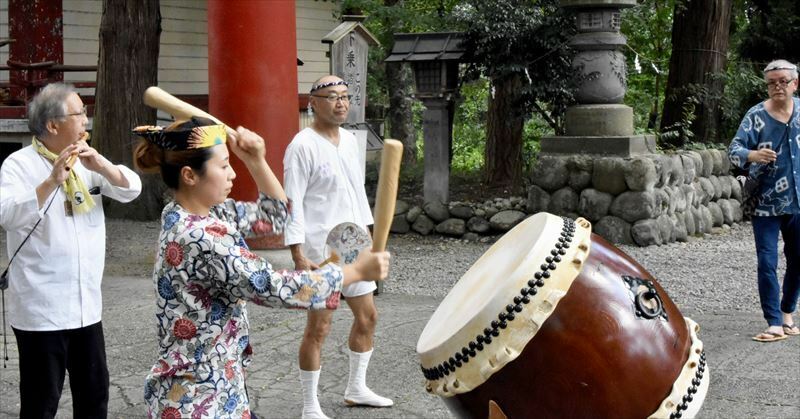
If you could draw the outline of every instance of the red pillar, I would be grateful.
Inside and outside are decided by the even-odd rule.
[[[62,1],[42,0],[8,0],[9,38],[14,39],[9,48],[9,61],[25,64],[33,64],[47,62],[63,63],[63,20]],[[24,103],[41,87],[45,84],[48,77],[47,70],[11,70],[9,78],[19,84],[10,90],[11,97]],[[55,80],[63,80],[63,75],[59,73],[51,78]]]
[[[243,1],[210,0],[208,4],[209,60],[209,112],[234,127],[241,125],[256,132],[264,138],[267,144],[267,161],[278,177],[282,180],[283,169],[282,162],[284,150],[299,129],[297,79],[295,5],[295,0]],[[232,195],[236,199],[255,199],[257,191],[255,184],[248,176],[241,176],[236,179]],[[235,168],[240,175],[246,174],[246,168],[238,161]]]
[[[297,80],[297,60],[295,10],[295,0],[249,1],[208,0],[209,96],[209,112],[233,127],[241,125],[261,135],[266,140],[266,157],[268,163],[280,180],[283,176],[282,160],[285,149],[299,128]],[[242,200],[254,200],[257,196],[257,188],[242,162],[232,158],[237,175],[231,197]],[[265,247],[261,244],[250,243],[258,247]]]

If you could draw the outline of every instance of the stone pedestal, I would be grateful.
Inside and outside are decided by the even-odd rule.
[[[449,100],[445,98],[422,98],[425,108],[423,115],[424,161],[424,202],[432,202],[447,203],[449,199],[450,143],[450,111]]]
[[[655,135],[629,135],[627,136],[559,136],[543,137],[540,144],[540,150],[543,155],[558,154],[587,154],[601,156],[630,157],[645,154],[652,154],[657,152]]]

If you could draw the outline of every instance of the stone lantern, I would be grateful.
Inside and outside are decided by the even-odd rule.
[[[576,10],[578,34],[569,43],[577,52],[572,65],[581,73],[581,83],[576,96],[578,104],[567,109],[565,117],[565,136],[542,138],[541,151],[546,154],[564,154],[575,153],[618,156],[625,157],[656,152],[655,137],[651,135],[633,135],[633,109],[622,104],[627,86],[624,50],[627,40],[620,32],[621,9],[636,6],[636,0],[560,0],[560,6]]]
[[[447,203],[449,199],[449,179],[452,143],[452,125],[458,86],[459,61],[464,53],[461,43],[462,33],[438,33],[394,34],[395,45],[385,62],[408,62],[412,64],[415,82],[415,97],[423,102],[425,108],[423,119],[424,159],[424,201]]]

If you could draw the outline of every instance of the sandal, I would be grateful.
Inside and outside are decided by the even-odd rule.
[[[752,337],[752,340],[760,342],[772,342],[782,340],[787,338],[787,334],[780,334],[768,331],[764,331],[755,336]]]
[[[797,325],[793,324],[783,324],[782,326],[785,334],[794,336],[795,335],[800,335],[800,329]]]

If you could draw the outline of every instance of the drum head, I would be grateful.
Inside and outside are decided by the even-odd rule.
[[[590,224],[585,219],[577,222],[546,213],[539,213],[525,220],[503,236],[460,278],[435,311],[418,340],[417,349],[423,369],[433,369],[434,375],[449,376],[446,380],[441,380],[439,390],[449,394],[455,387],[461,392],[478,385],[506,363],[514,359],[532,337],[566,291],[580,269],[580,265],[588,255]],[[522,307],[515,299],[539,300],[528,305],[537,307],[535,312],[525,313],[528,317],[506,324],[503,320],[507,311],[511,316],[522,311]],[[503,341],[482,348],[486,336],[490,343],[492,338],[489,328],[493,325],[503,328]],[[461,369],[460,354],[467,358],[486,358],[479,362],[467,362]],[[536,272],[545,272],[546,283],[534,284]],[[521,289],[537,289],[539,295],[521,296]],[[456,363],[461,371],[454,371]],[[478,364],[489,365],[482,368]]]

